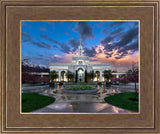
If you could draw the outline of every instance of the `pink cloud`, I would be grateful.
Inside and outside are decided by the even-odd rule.
[[[89,57],[90,61],[90,63],[95,64],[100,63],[104,63],[109,64],[111,65],[111,69],[113,70],[117,70],[119,72],[126,72],[129,68],[130,70],[131,65],[134,64],[138,65],[139,59],[139,54],[140,53],[136,52],[135,53],[131,55],[127,55],[119,59],[116,59],[117,56],[121,54],[118,53],[118,50],[113,49],[111,52],[107,52],[109,54],[111,54],[111,57],[106,58],[107,54],[106,54],[106,50],[104,49],[104,45],[103,47],[100,43],[100,45],[96,46],[95,51],[96,51],[96,55],[93,57]],[[78,56],[78,52],[76,50],[76,52],[63,55],[63,56],[58,55],[54,55],[54,57],[60,58],[59,63],[72,63],[72,56]],[[129,54],[129,51],[128,52]]]
[[[111,57],[106,58],[107,55],[104,49],[104,45],[103,47],[101,44],[97,46],[95,50],[96,50],[97,54],[93,57],[90,57],[90,60],[95,62],[90,62],[92,63],[109,63],[111,66],[112,70],[117,70],[119,72],[124,72],[128,70],[129,68],[130,70],[131,65],[134,64],[138,65],[139,59],[139,54],[140,53],[136,52],[132,55],[127,55],[119,59],[116,59],[116,55],[117,56],[121,55],[117,52],[119,51],[114,49],[110,52],[107,53],[110,54],[112,53]],[[99,50],[101,50],[101,53],[99,53]],[[128,52],[129,54],[129,51]]]

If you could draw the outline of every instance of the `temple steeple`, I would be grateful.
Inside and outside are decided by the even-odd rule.
[[[80,44],[78,50],[79,50],[78,54],[79,56],[83,56],[83,48],[81,44],[81,35],[80,37]]]

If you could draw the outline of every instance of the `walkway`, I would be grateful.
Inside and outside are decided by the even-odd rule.
[[[132,111],[127,110],[113,106],[107,103],[103,103],[87,102],[57,102],[53,103],[43,108],[37,110],[32,113],[56,113],[54,112],[63,113],[131,113]]]
[[[42,87],[34,87],[34,89],[30,87],[31,88],[26,88],[21,91],[24,93],[30,93],[32,92],[48,96],[55,97],[56,99],[57,100],[53,103],[47,106],[32,112],[33,113],[57,113],[55,112],[62,113],[130,113],[133,111],[126,110],[109,104],[105,102],[104,103],[104,98],[107,97],[109,92],[111,93],[114,89],[114,88],[107,89],[107,91],[104,87],[103,90],[101,87],[99,90],[99,94],[93,95],[95,94],[71,94],[63,93],[63,87],[59,88],[60,87],[55,88],[51,88],[44,86],[40,86]],[[120,90],[119,92],[121,92]]]

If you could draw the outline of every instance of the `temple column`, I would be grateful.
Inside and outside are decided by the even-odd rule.
[[[59,71],[59,81],[61,81],[61,71]]]
[[[66,76],[67,70],[65,70],[65,78],[66,82],[68,82],[68,78]]]
[[[100,72],[100,82],[102,82],[102,72]]]
[[[68,81],[68,79],[65,75],[66,81],[67,83]]]
[[[94,77],[92,81],[96,81],[95,80],[97,76],[97,75],[96,73],[96,77]],[[93,69],[94,73],[96,72],[94,71]]]
[[[66,71],[64,71],[63,77],[63,81],[66,81]]]
[[[119,74],[116,74],[116,78],[119,78]]]

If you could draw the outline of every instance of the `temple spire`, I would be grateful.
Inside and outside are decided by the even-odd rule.
[[[79,50],[78,54],[79,56],[83,56],[83,49],[81,43],[81,34],[80,36],[80,44],[78,50]]]
[[[81,34],[80,36],[80,47],[81,45]]]

